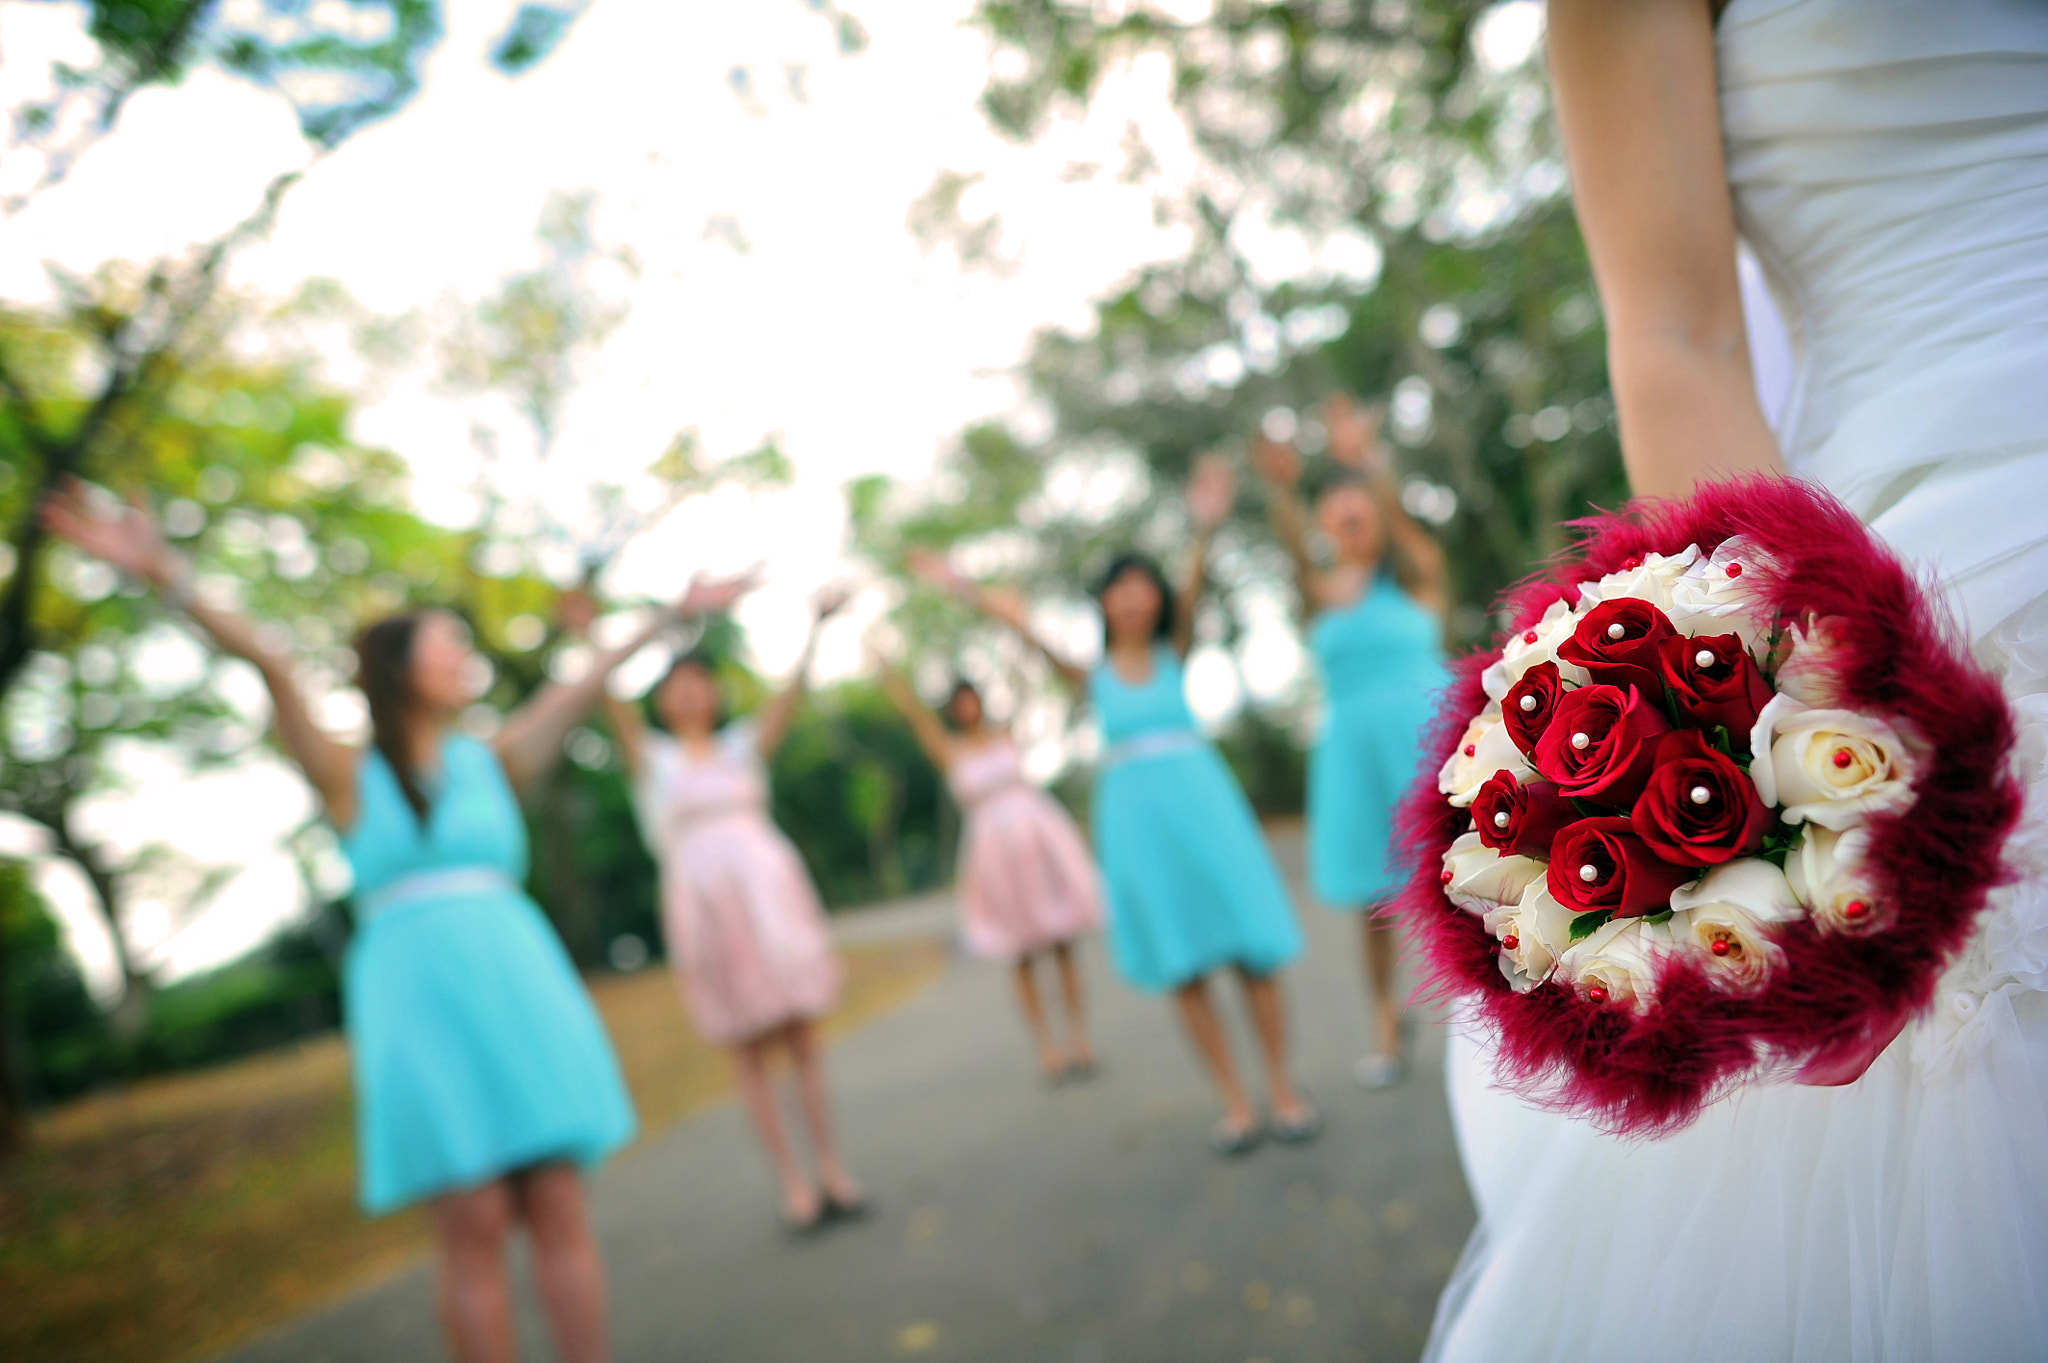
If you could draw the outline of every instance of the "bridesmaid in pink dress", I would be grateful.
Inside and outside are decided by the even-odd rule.
[[[908,719],[929,757],[944,773],[965,818],[959,861],[957,896],[964,944],[976,956],[1013,963],[1020,1001],[1045,1077],[1052,1082],[1092,1076],[1096,1060],[1088,1037],[1074,941],[1102,926],[1102,900],[1096,868],[1076,826],[1061,806],[1024,777],[1019,752],[1005,730],[988,724],[979,690],[964,678],[955,684],[944,709],[944,721],[922,702],[905,676],[886,664],[881,670],[883,686]],[[1065,1006],[1067,1045],[1057,1044],[1039,993],[1037,961],[1048,954],[1056,964]]]
[[[783,1215],[793,1231],[808,1231],[829,1219],[859,1216],[865,1197],[838,1157],[816,1023],[836,1002],[843,978],[816,890],[798,852],[770,818],[767,762],[788,731],[814,651],[818,628],[846,598],[819,598],[810,633],[792,679],[753,719],[722,724],[723,701],[710,659],[696,653],[681,657],[654,691],[654,707],[666,732],[649,731],[633,708],[612,698],[609,711],[624,748],[642,830],[660,866],[665,937],[684,1001],[703,1035],[732,1049],[744,1103],[782,1187]],[[795,1157],[768,1069],[778,1050],[789,1057],[817,1170],[815,1181]]]

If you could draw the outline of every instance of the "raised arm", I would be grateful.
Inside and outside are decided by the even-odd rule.
[[[738,578],[694,582],[675,607],[660,612],[629,640],[616,647],[598,653],[584,673],[573,681],[549,683],[509,716],[493,741],[498,757],[515,788],[524,791],[536,785],[559,759],[567,734],[606,692],[611,673],[680,617],[724,609],[755,585],[752,573]]]
[[[1755,391],[1741,305],[1735,255],[1735,225],[1720,128],[1711,0],[1553,0],[1548,9],[1548,56],[1578,216],[1606,316],[1610,375],[1615,391],[1624,460],[1636,494],[1682,496],[1700,481],[1746,471],[1783,471],[1783,461]]]
[[[642,764],[642,746],[646,726],[637,708],[622,701],[607,684],[601,694],[602,709],[619,745],[629,781],[638,781]],[[583,589],[579,588],[564,594],[558,605],[558,615],[565,630],[578,639],[587,639],[590,628],[599,613],[596,601]]]
[[[1251,464],[1267,485],[1270,518],[1276,537],[1291,560],[1302,617],[1312,617],[1320,607],[1319,574],[1309,548],[1310,513],[1300,494],[1301,458],[1293,443],[1272,440],[1262,435],[1253,440]]]
[[[1448,561],[1438,541],[1409,515],[1401,500],[1390,457],[1379,432],[1386,412],[1378,405],[1362,407],[1341,391],[1330,395],[1323,406],[1332,459],[1358,471],[1366,479],[1387,535],[1389,552],[1403,569],[1403,584],[1417,600],[1441,617],[1448,615],[1450,600]]]
[[[1027,603],[1017,594],[976,583],[958,573],[941,555],[925,550],[914,550],[908,559],[911,572],[922,580],[957,597],[987,617],[1006,626],[1031,649],[1041,655],[1076,697],[1087,696],[1087,671],[1044,641],[1029,624]]]
[[[1228,461],[1214,454],[1201,456],[1196,462],[1184,495],[1193,533],[1181,596],[1181,607],[1173,623],[1172,644],[1178,655],[1185,659],[1192,647],[1197,609],[1207,583],[1207,553],[1216,530],[1228,516],[1235,499],[1235,475]]]
[[[54,534],[145,583],[204,630],[221,650],[255,665],[272,698],[274,727],[282,747],[313,785],[334,825],[345,832],[356,819],[356,750],[332,737],[316,724],[294,678],[291,658],[266,645],[261,629],[240,614],[204,603],[194,596],[191,565],[165,542],[153,518],[140,504],[132,504],[110,519],[93,508],[82,485],[72,480],[46,502],[42,512],[45,525]]]
[[[952,740],[936,713],[922,701],[911,682],[897,666],[876,654],[871,654],[877,670],[879,685],[903,715],[930,761],[942,772],[948,769],[954,757]]]
[[[845,607],[852,595],[840,588],[831,588],[817,595],[812,602],[812,621],[799,657],[789,681],[762,708],[756,724],[756,745],[763,760],[770,758],[786,738],[799,704],[805,694],[819,636],[826,621]]]

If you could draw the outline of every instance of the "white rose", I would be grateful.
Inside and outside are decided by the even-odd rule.
[[[1644,1007],[1653,998],[1659,957],[1675,945],[1667,925],[1647,923],[1640,918],[1613,919],[1559,955],[1557,971],[1584,995]]]
[[[1838,831],[1809,822],[1800,841],[1786,860],[1785,875],[1793,895],[1809,912],[1814,922],[1824,930],[1854,930],[1870,926],[1877,901],[1863,865],[1869,851],[1870,833],[1865,826]]]
[[[1798,919],[1802,912],[1784,873],[1768,861],[1751,858],[1731,861],[1713,869],[1699,884],[1674,891],[1671,901],[1675,913],[1669,924],[1676,938],[1697,948],[1710,968],[1709,976],[1752,986],[1783,961],[1782,952],[1769,938],[1767,925]]]
[[[1777,694],[1761,711],[1751,734],[1752,763],[1749,774],[1765,804],[1782,806],[1782,816],[1788,823],[1813,822],[1838,831],[1859,824],[1871,815],[1905,807],[1912,802],[1916,762],[1899,733],[1884,720],[1847,710],[1811,708],[1789,694]]]
[[[1769,634],[1768,604],[1762,586],[1776,562],[1744,537],[1738,536],[1723,542],[1711,555],[1695,561],[1681,578],[1672,584],[1667,612],[1678,630],[1689,635],[1736,634],[1752,652]]]
[[[1547,977],[1560,955],[1570,946],[1569,931],[1574,913],[1549,894],[1545,880],[1541,876],[1530,883],[1517,903],[1499,905],[1484,916],[1485,927],[1502,943],[1499,956],[1501,971],[1517,992],[1526,992]]]
[[[1473,720],[1440,770],[1439,789],[1454,807],[1467,807],[1472,803],[1482,785],[1500,770],[1509,770],[1520,782],[1535,773],[1502,724],[1500,705],[1490,704]]]
[[[1580,586],[1580,613],[1602,601],[1625,597],[1641,598],[1669,614],[1672,608],[1674,587],[1700,559],[1699,546],[1691,545],[1678,555],[1645,554],[1635,567],[1608,574],[1596,582]]]
[[[1469,912],[1482,915],[1502,905],[1517,903],[1530,883],[1546,880],[1547,865],[1533,858],[1502,854],[1484,845],[1475,830],[1457,838],[1443,856],[1443,869],[1451,877],[1443,882],[1444,891],[1454,904]]]
[[[1555,650],[1574,636],[1579,617],[1562,598],[1552,604],[1538,623],[1513,634],[1503,643],[1501,658],[1485,670],[1481,682],[1489,698],[1496,703],[1504,699],[1509,689],[1531,668],[1543,662],[1557,662],[1562,679],[1575,684],[1586,684],[1591,676],[1578,666],[1558,660]]]
[[[1789,629],[1790,651],[1777,670],[1774,681],[1777,690],[1813,707],[1835,706],[1840,698],[1836,657],[1841,621],[1834,617],[1810,619],[1803,628],[1796,624]]]

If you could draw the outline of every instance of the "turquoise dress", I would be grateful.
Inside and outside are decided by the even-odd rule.
[[[1239,966],[1259,975],[1276,970],[1301,953],[1302,939],[1288,892],[1243,792],[1222,759],[1200,735],[1184,699],[1182,665],[1170,649],[1155,648],[1153,675],[1145,685],[1129,686],[1106,661],[1090,677],[1090,694],[1107,744],[1092,803],[1096,849],[1110,901],[1108,936],[1113,961],[1124,978],[1141,989],[1165,992],[1223,966]]]
[[[445,743],[424,828],[382,756],[372,749],[359,763],[359,817],[342,841],[355,875],[358,924],[344,967],[344,1010],[355,1076],[361,1204],[373,1216],[451,1190],[473,1187],[534,1163],[567,1158],[591,1166],[632,1138],[637,1121],[610,1040],[556,933],[520,887],[528,863],[524,822],[494,751],[475,740],[454,736]]]
[[[1414,778],[1421,758],[1421,740],[1446,677],[1440,642],[1442,624],[1383,572],[1354,605],[1320,613],[1311,629],[1311,643],[1325,682],[1327,717],[1309,765],[1308,810],[1311,883],[1319,899],[1333,908],[1356,909],[1384,902],[1403,878],[1390,859],[1393,812]]]

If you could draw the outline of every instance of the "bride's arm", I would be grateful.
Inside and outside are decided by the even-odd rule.
[[[1633,490],[1643,495],[1684,495],[1699,481],[1738,472],[1783,470],[1783,462],[1755,391],[1741,305],[1735,255],[1735,227],[1719,118],[1713,10],[1709,0],[1551,0],[1548,9],[1548,57],[1572,180],[1574,201],[1606,317],[1609,367],[1618,409],[1622,450]]]

